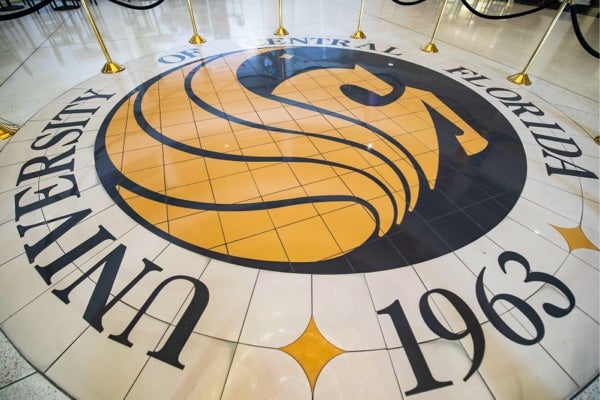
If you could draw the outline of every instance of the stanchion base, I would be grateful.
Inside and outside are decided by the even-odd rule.
[[[122,71],[126,68],[122,66],[111,61],[105,64],[102,69],[101,72],[105,74],[110,74],[117,73]]]
[[[422,47],[421,46],[421,50],[428,53],[436,53],[438,52],[438,48],[437,47],[433,42],[430,42]]]
[[[527,74],[525,73],[519,73],[509,76],[507,79],[512,82],[519,85],[531,85],[532,82],[530,80]]]
[[[595,142],[600,145],[600,136],[596,136],[594,139]]]
[[[9,132],[4,130],[0,128],[0,140],[5,140],[13,136],[16,132]]]
[[[280,36],[284,36],[289,34],[289,32],[284,28],[280,26],[274,33],[274,35]]]
[[[366,37],[366,36],[361,30],[357,30],[354,34],[350,36],[351,38],[356,39],[365,39]]]
[[[19,127],[15,125],[8,125],[0,124],[0,140],[4,140],[9,138],[13,136],[18,131]]]
[[[199,44],[204,43],[207,41],[198,34],[194,34],[189,40],[188,42],[191,44]]]

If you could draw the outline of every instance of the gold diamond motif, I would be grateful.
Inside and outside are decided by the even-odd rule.
[[[567,243],[569,248],[570,252],[577,249],[584,248],[600,251],[600,249],[589,240],[581,228],[581,225],[573,228],[567,228],[550,225],[555,229],[561,234]]]
[[[321,371],[329,361],[344,351],[331,344],[321,333],[316,325],[312,316],[310,322],[302,335],[292,343],[280,349],[294,358],[301,366],[308,378],[311,387],[311,391],[314,391],[314,387],[317,379]]]

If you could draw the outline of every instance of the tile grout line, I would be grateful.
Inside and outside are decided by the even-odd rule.
[[[6,389],[12,386],[17,383],[22,381],[36,374],[39,374],[39,371],[35,370],[32,366],[33,371],[30,373],[26,375],[12,381],[4,386],[0,387],[0,393]],[[29,362],[28,365],[30,365]]]

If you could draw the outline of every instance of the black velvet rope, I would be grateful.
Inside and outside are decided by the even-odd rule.
[[[574,30],[577,38],[582,47],[590,54],[596,58],[600,58],[599,52],[591,47],[587,42],[584,37],[580,29],[580,28],[577,16],[577,5],[570,4],[570,10],[571,18]]]
[[[559,2],[559,0],[546,0],[544,3],[537,7],[529,10],[513,14],[505,15],[487,15],[480,12],[470,5],[467,0],[461,0],[465,7],[472,13],[481,18],[497,20],[498,19],[507,19],[519,17],[537,12],[541,10],[549,7]],[[577,5],[569,5],[570,13],[573,27],[577,38],[582,47],[591,55],[597,58],[600,58],[600,53],[589,45],[581,31],[577,15]],[[405,6],[418,4],[426,0],[418,0],[410,2],[403,2],[399,0],[392,0],[394,3]]]
[[[0,21],[3,21],[15,19],[25,16],[38,11],[52,2],[54,0],[43,0],[38,3],[32,6],[20,11],[7,14],[0,14]],[[137,6],[122,2],[118,0],[108,0],[111,2],[122,6],[128,8],[138,10],[145,10],[153,8],[159,5],[165,1],[163,0],[158,0],[151,4],[143,6]],[[423,1],[425,0],[418,0]]]
[[[537,12],[546,8],[558,2],[558,0],[547,0],[539,6],[535,8],[525,11],[513,14],[505,15],[499,15],[495,16],[489,15],[484,14],[478,11],[474,8],[465,0],[461,0],[467,9],[477,16],[482,18],[495,20],[498,19],[507,19],[519,17]]]
[[[46,6],[52,2],[52,0],[42,0],[41,2],[23,10],[16,12],[8,14],[0,15],[0,21],[15,19],[24,16],[28,15],[37,11]]]
[[[558,0],[547,0],[541,5],[533,9],[513,14],[496,16],[488,15],[481,13],[471,6],[467,0],[460,0],[469,11],[479,17],[487,19],[509,19],[531,14],[546,8],[558,2]],[[577,16],[577,5],[572,5],[569,7],[573,27],[577,38],[582,47],[591,55],[600,59],[600,54],[588,44],[583,35],[580,28]],[[15,19],[25,16],[37,11],[51,3],[53,0],[43,0],[33,6],[21,11],[8,14],[0,15],[0,21]],[[118,0],[109,0],[110,2],[128,8],[138,10],[145,10],[153,8],[163,3],[165,0],[158,0],[151,4],[143,6],[137,6],[122,2]],[[405,6],[420,4],[426,0],[417,0],[410,2],[403,2],[399,0],[392,0],[394,3]]]
[[[137,6],[122,2],[118,0],[108,0],[111,2],[118,5],[128,8],[136,10],[147,10],[155,7],[161,4],[165,0],[158,0],[154,3],[148,5],[142,6]]]
[[[404,6],[406,6],[418,4],[423,2],[426,0],[417,0],[410,2],[403,2],[399,0],[391,0],[395,3]]]

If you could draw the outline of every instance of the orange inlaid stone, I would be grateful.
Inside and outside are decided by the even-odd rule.
[[[280,349],[294,358],[300,365],[304,371],[310,383],[311,389],[313,392],[317,380],[320,373],[329,361],[340,354],[344,353],[344,351],[330,343],[320,332],[312,316],[311,317],[308,326],[302,335],[295,341],[289,345],[281,348]]]
[[[589,240],[583,231],[580,226],[569,228],[562,227],[551,225],[551,226],[558,231],[568,244],[569,250],[571,252],[577,249],[582,249],[580,248],[595,250],[600,252],[600,249]]]

